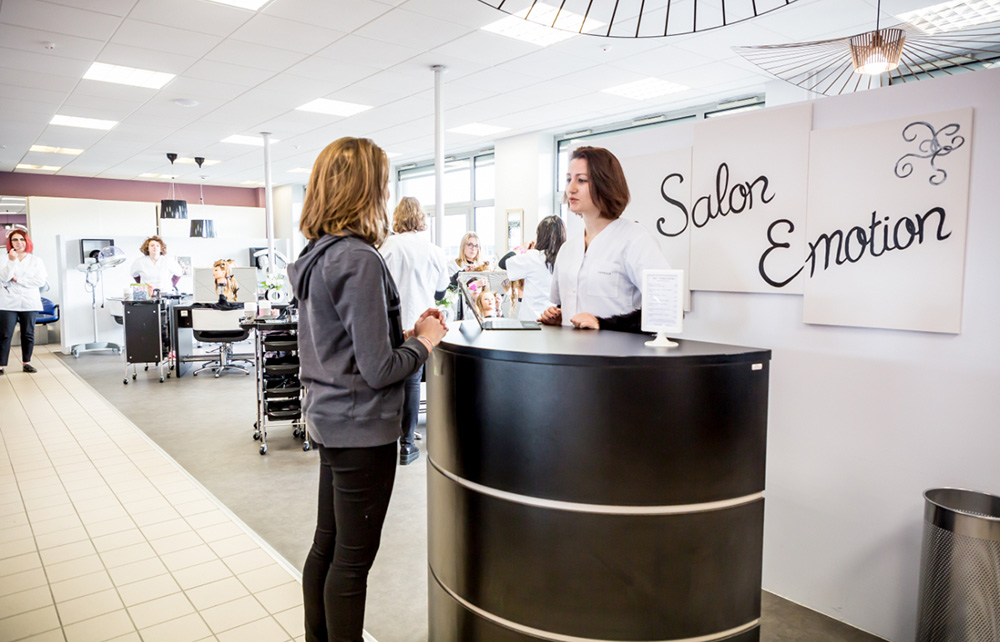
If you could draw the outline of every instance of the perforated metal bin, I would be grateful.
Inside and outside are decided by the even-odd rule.
[[[917,642],[1000,642],[1000,497],[970,490],[942,488],[926,491],[919,601]]]

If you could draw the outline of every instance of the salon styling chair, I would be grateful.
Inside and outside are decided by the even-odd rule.
[[[246,340],[249,335],[249,329],[241,329],[239,323],[243,313],[243,309],[231,310],[219,310],[207,308],[201,309],[196,308],[191,310],[193,335],[196,341],[203,343],[214,343],[219,344],[218,353],[220,358],[210,362],[193,372],[194,377],[204,370],[212,370],[217,379],[227,369],[238,370],[249,376],[249,370],[245,367],[237,365],[232,361],[233,351],[233,344]]]

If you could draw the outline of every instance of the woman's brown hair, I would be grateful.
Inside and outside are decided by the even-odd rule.
[[[327,234],[338,234],[346,231],[354,234],[373,246],[379,246],[388,234],[386,203],[389,164],[385,152],[369,139],[344,137],[328,145],[319,155],[312,170],[302,211],[300,229],[306,239],[313,240]]]
[[[141,254],[148,256],[149,254],[148,247],[151,242],[158,242],[161,247],[161,255],[167,255],[167,248],[166,244],[162,239],[162,238],[156,235],[154,235],[147,238],[142,244],[140,248]]]
[[[589,179],[590,197],[599,210],[602,218],[614,220],[620,217],[630,200],[630,194],[624,172],[617,158],[609,150],[602,148],[585,146],[575,149],[570,160],[581,159],[587,161],[587,174]]]
[[[393,231],[400,234],[410,232],[418,231],[423,231],[427,229],[426,220],[426,215],[422,210],[418,199],[408,196],[401,199],[394,212],[393,219]]]

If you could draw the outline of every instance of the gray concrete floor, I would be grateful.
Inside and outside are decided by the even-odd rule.
[[[268,454],[258,455],[259,444],[252,439],[256,410],[255,377],[230,372],[215,380],[208,372],[196,378],[189,375],[160,384],[156,373],[139,370],[137,379],[123,386],[123,362],[121,356],[98,352],[82,354],[78,360],[66,355],[63,360],[292,564],[301,569],[309,549],[314,526],[318,459],[315,451],[304,452],[290,427],[275,423],[268,429]],[[426,461],[422,447],[421,458],[407,467],[399,467],[378,557],[370,575],[365,628],[379,642],[427,642]],[[762,600],[761,641],[766,642],[874,642],[880,639],[765,591]]]

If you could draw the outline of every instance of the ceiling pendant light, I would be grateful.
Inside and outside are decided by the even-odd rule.
[[[905,37],[904,30],[897,28],[888,28],[883,30],[879,28],[881,12],[879,0],[877,6],[876,30],[856,35],[850,38],[850,49],[854,73],[873,75],[879,75],[894,70],[899,66]]]
[[[511,18],[485,26],[486,30],[545,46],[559,39],[549,41],[544,34],[526,32],[516,26],[518,19],[538,27],[564,32],[568,38],[575,34],[614,38],[653,38],[695,33],[739,23],[792,4],[797,0],[662,0],[656,2],[625,2],[619,0],[484,0],[478,1],[508,14]]]

